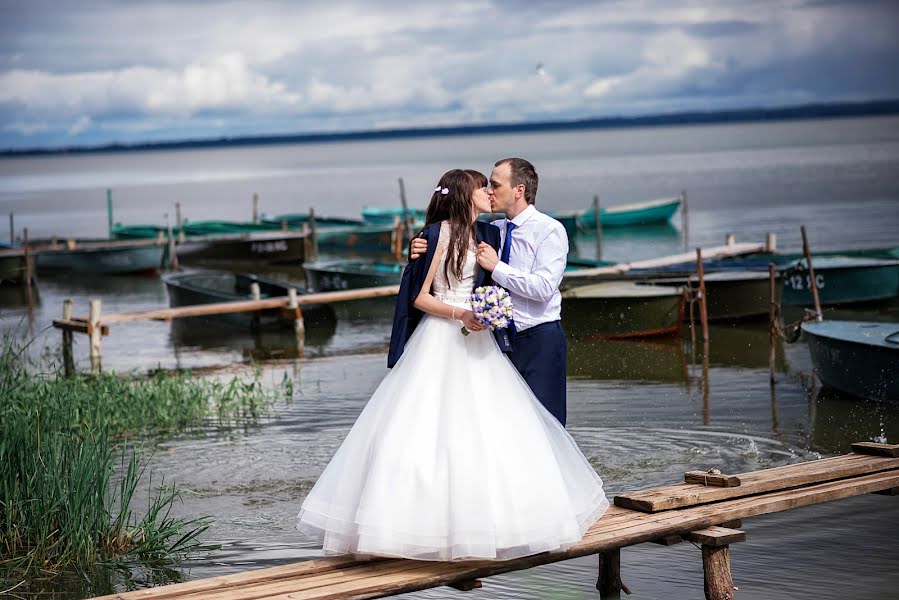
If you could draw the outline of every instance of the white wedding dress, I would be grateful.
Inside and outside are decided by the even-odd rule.
[[[608,507],[601,480],[567,432],[537,400],[488,330],[463,336],[460,321],[425,315],[409,340],[399,361],[381,382],[344,441],[308,495],[300,511],[298,529],[321,540],[325,554],[361,554],[429,560],[506,559],[563,549],[577,542]],[[474,253],[469,250],[461,281],[448,283],[439,265],[432,287],[433,296],[455,306],[467,307],[477,266]],[[445,247],[449,232],[445,223],[439,240]]]

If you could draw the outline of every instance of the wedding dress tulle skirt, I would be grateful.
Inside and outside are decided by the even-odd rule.
[[[321,540],[325,554],[362,554],[430,560],[505,559],[563,549],[580,540],[587,528],[609,508],[600,479],[564,428],[545,410],[487,331],[462,336],[459,322],[426,315],[407,344],[401,359],[381,383],[301,507],[298,529]]]

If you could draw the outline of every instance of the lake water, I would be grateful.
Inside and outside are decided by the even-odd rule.
[[[800,248],[799,224],[807,224],[813,250],[899,246],[899,117],[352,142],[248,148],[0,159],[0,212],[14,212],[16,228],[28,227],[32,236],[89,237],[107,233],[105,189],[112,188],[117,222],[162,223],[180,201],[185,218],[249,220],[252,194],[259,193],[261,211],[272,213],[315,211],[321,215],[356,216],[362,206],[396,206],[400,176],[413,206],[423,206],[441,173],[454,166],[489,170],[496,158],[521,154],[534,162],[541,177],[538,206],[545,209],[586,208],[596,193],[606,205],[689,193],[689,239],[685,240],[680,221],[644,233],[606,232],[601,256],[613,260],[651,257],[722,242],[730,231],[741,241],[763,241],[766,232],[776,232],[780,250]],[[732,474],[846,452],[853,440],[899,439],[899,407],[851,400],[815,385],[806,344],[778,344],[778,383],[773,392],[769,385],[766,323],[713,326],[707,380],[686,339],[645,342],[601,342],[569,338],[569,430],[605,481],[608,495],[681,481],[684,470],[715,467]],[[114,325],[102,344],[104,369],[195,368],[218,374],[249,373],[257,360],[272,382],[287,372],[296,382],[295,397],[256,429],[225,434],[212,431],[163,441],[152,458],[151,469],[187,490],[178,511],[182,516],[215,515],[206,539],[224,544],[223,551],[183,573],[191,579],[315,557],[315,545],[292,528],[299,505],[386,371],[392,301],[341,305],[335,331],[309,332],[302,359],[290,338],[214,330],[200,332],[184,323],[138,322]],[[746,520],[747,541],[731,548],[734,579],[742,598],[883,598],[895,594],[899,581],[894,541],[899,537],[899,503],[888,496],[868,496]],[[0,287],[0,328],[36,337],[35,349],[57,349],[60,335],[49,324],[61,315],[63,298],[73,298],[77,315],[86,313],[89,298],[102,298],[104,312],[158,308],[169,304],[159,277],[94,278],[67,276],[41,279],[29,297],[21,288]],[[642,545],[622,551],[623,579],[638,598],[703,598],[700,550],[686,542],[673,547]],[[465,598],[595,598],[596,559],[589,557],[488,579]],[[899,301],[832,313],[828,316],[899,322]],[[88,369],[86,337],[75,336],[78,367]],[[414,598],[452,598],[459,593],[445,588],[408,595]],[[296,266],[275,269],[284,277],[301,279],[302,271]],[[592,256],[596,241],[588,240],[578,250]]]

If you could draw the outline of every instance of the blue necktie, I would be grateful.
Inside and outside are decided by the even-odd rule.
[[[511,235],[516,226],[511,220],[507,220],[507,226],[500,258],[501,261],[509,265],[511,242]]]

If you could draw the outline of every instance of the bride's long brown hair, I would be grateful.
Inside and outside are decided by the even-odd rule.
[[[442,176],[427,208],[425,220],[427,225],[448,220],[450,227],[450,241],[444,266],[444,274],[448,282],[450,273],[459,281],[462,277],[462,271],[471,238],[475,239],[475,226],[472,221],[473,207],[472,196],[475,190],[487,185],[487,178],[482,173],[472,170],[453,169]],[[448,190],[446,194],[441,193],[444,189]]]

